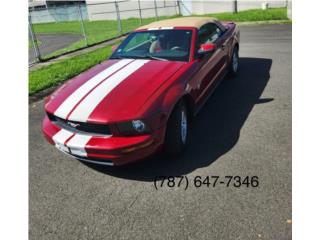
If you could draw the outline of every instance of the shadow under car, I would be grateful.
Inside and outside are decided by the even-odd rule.
[[[120,167],[111,167],[86,163],[83,164],[97,171],[120,178],[131,179],[142,181],[153,181],[156,176],[176,176],[188,174],[198,168],[204,167],[213,163],[220,157],[232,149],[239,140],[240,131],[255,104],[269,103],[274,98],[260,98],[270,78],[269,74],[272,63],[272,59],[256,58],[240,58],[238,75],[233,79],[225,78],[211,96],[198,114],[193,120],[189,130],[189,140],[187,148],[183,155],[176,157],[169,157],[164,154],[158,154],[136,163]]]

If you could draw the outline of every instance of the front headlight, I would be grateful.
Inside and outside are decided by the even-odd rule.
[[[128,135],[126,136],[135,135],[139,135],[146,134],[150,132],[150,129],[144,121],[140,120],[133,120],[131,121],[118,123],[117,125],[120,133],[122,135]]]
[[[133,120],[132,123],[133,128],[134,128],[137,132],[142,133],[146,130],[146,125],[143,121],[139,120]]]

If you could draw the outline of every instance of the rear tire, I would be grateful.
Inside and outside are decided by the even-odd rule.
[[[178,155],[182,153],[186,146],[188,138],[188,117],[187,108],[184,102],[180,101],[175,107],[168,121],[164,145],[164,152],[170,155]]]
[[[235,46],[233,50],[230,63],[229,68],[229,76],[234,77],[237,75],[239,67],[239,60],[238,47]]]

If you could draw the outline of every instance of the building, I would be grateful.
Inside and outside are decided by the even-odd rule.
[[[31,17],[32,23],[45,23],[56,22],[75,21],[79,21],[80,17],[80,9],[81,11],[83,19],[88,19],[86,4],[86,1],[49,1],[29,0],[29,12]]]
[[[273,8],[280,7],[285,7],[287,4],[287,0],[214,0],[210,1],[206,0],[180,0],[179,2],[181,14],[186,16],[194,14],[197,15],[212,13],[230,12],[234,12],[234,5],[236,4],[238,11],[253,9],[261,9],[264,4],[268,3],[268,6]]]
[[[70,6],[80,4],[85,4],[86,1],[82,0],[84,1],[69,0],[71,1],[61,1],[39,0],[29,0],[29,9],[34,10],[39,10],[46,9],[52,7],[66,6]]]
[[[180,14],[184,16],[193,15],[198,15],[223,12],[233,12],[236,4],[238,12],[239,11],[262,8],[267,2],[269,7],[283,7],[287,6],[287,0],[177,0],[118,0],[112,1],[108,0],[102,1],[94,1],[90,0],[82,1],[49,1],[29,0],[29,8],[32,12],[33,23],[72,21],[79,20],[79,6],[81,6],[82,18],[86,20],[94,21],[101,20],[117,20],[118,16],[120,19],[137,18],[153,18],[163,16],[171,16]]]
[[[86,1],[89,21],[90,20],[117,20],[117,14],[116,9],[119,9],[121,19],[134,18],[139,18],[141,13],[141,18],[151,18],[157,16],[168,16],[177,15],[179,12],[178,5],[176,0],[140,0],[135,0],[101,1]]]
[[[47,8],[46,3],[46,1],[39,1],[33,0],[29,0],[29,10],[38,10],[45,9]]]

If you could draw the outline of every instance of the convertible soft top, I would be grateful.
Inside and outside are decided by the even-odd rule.
[[[212,22],[216,22],[217,20],[211,17],[184,17],[180,18],[168,19],[154,22],[147,25],[142,26],[137,29],[138,30],[144,29],[163,28],[182,27],[192,27],[199,28],[204,24]]]

